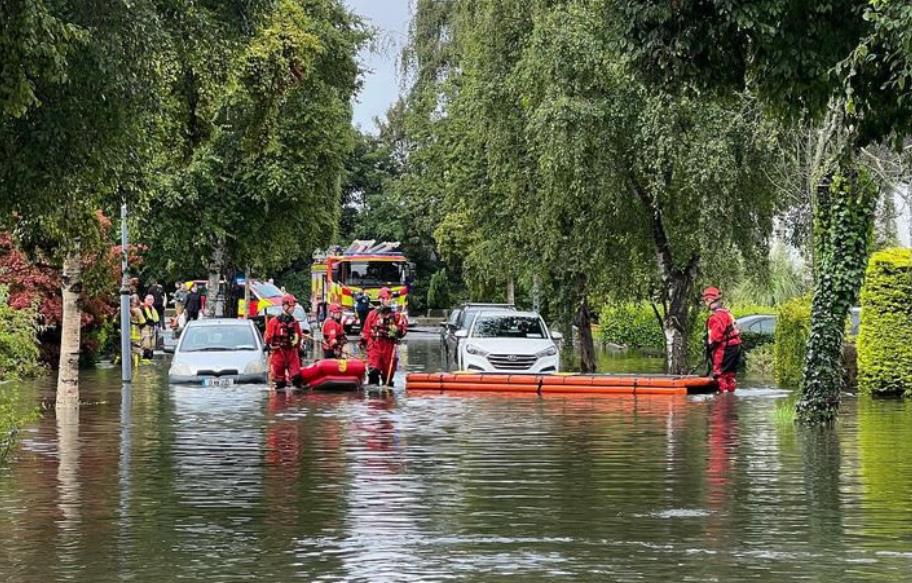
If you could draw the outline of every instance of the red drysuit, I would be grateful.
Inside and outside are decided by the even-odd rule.
[[[401,314],[391,311],[384,313],[380,307],[370,312],[362,328],[361,343],[367,345],[369,383],[376,384],[382,383],[392,387],[393,374],[398,365],[395,349],[400,339],[407,334],[407,321]]]
[[[341,358],[342,354],[342,349],[346,341],[344,328],[341,323],[333,318],[329,318],[324,323],[322,331],[322,347],[324,354],[324,358]]]
[[[711,363],[713,376],[718,380],[720,391],[734,391],[736,387],[735,373],[740,360],[741,350],[741,338],[733,317],[728,310],[720,306],[712,307],[712,311],[707,321],[707,350]]]
[[[300,374],[300,363],[299,348],[303,334],[299,324],[293,317],[287,314],[283,314],[268,321],[266,329],[265,341],[272,351],[270,360],[273,380],[278,388],[282,388],[289,382],[297,382]]]

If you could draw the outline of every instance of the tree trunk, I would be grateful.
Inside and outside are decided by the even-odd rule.
[[[514,276],[510,275],[507,280],[506,297],[506,302],[509,304],[515,304],[515,281]]]
[[[671,374],[688,374],[687,343],[690,311],[694,284],[698,275],[700,256],[693,254],[682,269],[676,266],[670,243],[665,230],[662,215],[654,197],[641,188],[635,181],[631,180],[631,186],[650,214],[650,227],[654,244],[659,272],[663,281],[662,302],[665,309],[662,319],[662,327],[666,342],[666,371]]]
[[[816,273],[811,318],[811,329],[807,346],[801,395],[797,405],[797,417],[800,422],[815,424],[833,421],[838,411],[840,393],[843,387],[842,346],[846,319],[849,309],[855,302],[862,282],[867,259],[867,243],[876,204],[877,188],[866,176],[861,176],[846,162],[830,179],[823,180],[818,192],[815,241]]]
[[[688,335],[693,288],[697,274],[698,260],[695,256],[684,270],[670,270],[670,274],[666,279],[666,286],[667,308],[662,322],[666,345],[666,371],[671,374],[685,374],[689,373],[688,360]]]
[[[81,333],[81,311],[80,302],[82,261],[78,247],[66,255],[63,263],[61,292],[62,300],[61,344],[56,394],[56,405],[57,409],[79,407],[79,364]]]
[[[581,291],[582,295],[579,301],[575,316],[575,324],[579,332],[580,368],[581,372],[586,373],[592,373],[596,371],[596,361],[594,343],[591,327],[591,313],[589,307],[584,283]],[[585,276],[581,276],[581,277],[585,283]]]
[[[207,300],[205,312],[207,318],[217,317],[223,315],[223,306],[220,305],[224,298],[220,295],[219,284],[223,262],[223,249],[221,243],[217,243],[213,251],[211,259],[208,268],[207,293]]]

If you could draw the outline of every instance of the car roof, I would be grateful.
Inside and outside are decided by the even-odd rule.
[[[751,314],[753,315],[743,316],[736,319],[739,321],[751,321],[760,319],[764,319],[771,318],[775,319],[777,316],[773,314]]]
[[[515,310],[515,305],[510,303],[493,303],[471,302],[464,302],[458,307],[465,308],[474,308],[479,307],[483,308],[485,307],[506,309]]]
[[[519,317],[540,318],[540,314],[530,311],[521,311],[506,309],[492,309],[490,310],[484,310],[479,313],[479,316],[504,316]]]
[[[188,323],[188,327],[206,327],[232,325],[252,325],[252,322],[249,320],[233,318],[208,318],[200,320],[194,320]]]

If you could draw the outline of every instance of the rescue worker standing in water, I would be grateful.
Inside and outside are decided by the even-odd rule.
[[[332,304],[329,308],[329,317],[325,321],[322,330],[322,346],[324,359],[337,359],[342,358],[342,351],[347,341],[345,334],[344,328],[341,323],[342,311],[341,307],[337,304]]]
[[[300,325],[293,316],[296,300],[294,296],[287,294],[283,297],[282,303],[283,313],[269,321],[266,328],[265,341],[271,352],[270,362],[272,379],[275,383],[275,389],[285,388],[289,383],[300,386],[300,361],[299,350],[303,335]]]
[[[736,388],[736,372],[741,356],[741,337],[733,316],[722,304],[722,295],[720,289],[713,287],[705,288],[702,296],[704,304],[710,311],[710,315],[707,321],[706,351],[712,375],[717,381],[721,392],[734,392]]]
[[[400,341],[407,333],[407,321],[402,315],[394,311],[391,304],[392,294],[389,288],[383,287],[379,293],[380,306],[369,313],[362,328],[361,339],[361,346],[366,347],[368,360],[368,383],[376,385],[382,384],[392,388],[394,373],[398,365],[396,351],[396,347]]]

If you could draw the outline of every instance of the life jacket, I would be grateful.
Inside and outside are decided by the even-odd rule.
[[[711,349],[715,349],[720,347],[725,348],[732,346],[740,345],[742,341],[740,331],[737,326],[736,322],[730,311],[723,307],[719,307],[712,310],[712,314],[707,321],[707,346]],[[719,318],[724,319],[724,327],[721,340],[715,343],[711,342],[711,335],[709,332],[713,325],[713,320],[719,321]]]
[[[326,351],[334,349],[338,346],[343,346],[347,340],[344,333],[344,329],[341,323],[329,317],[324,324],[323,331],[322,349]],[[331,339],[333,343],[329,343]]]
[[[385,313],[378,308],[377,311],[377,316],[373,323],[371,330],[371,335],[374,339],[397,340],[390,337],[389,333],[391,329],[396,328],[398,331],[399,323],[396,312],[390,311]]]
[[[276,327],[275,332],[271,340],[271,344],[276,347],[289,348],[293,346],[295,342],[295,334],[296,334],[294,317],[287,314],[282,314],[276,317],[278,323]]]

